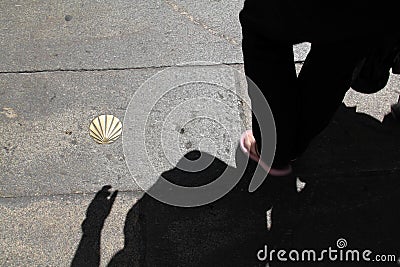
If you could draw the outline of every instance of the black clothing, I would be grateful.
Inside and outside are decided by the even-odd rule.
[[[366,4],[365,1],[329,2],[318,0],[246,0],[244,7],[240,14],[243,36],[242,46],[243,50],[245,73],[260,89],[267,100],[274,116],[277,134],[277,144],[274,162],[273,166],[278,168],[287,165],[290,161],[302,154],[313,138],[325,128],[341,103],[346,92],[350,87],[353,72],[358,62],[366,52],[368,48],[385,36],[395,35],[391,31],[394,26],[394,9],[390,10],[387,0]],[[292,45],[304,41],[312,42],[311,50],[305,61],[298,78],[296,75]],[[269,149],[263,147],[257,121],[253,115],[253,132],[257,142],[262,149]],[[248,91],[251,100],[252,92]]]
[[[390,34],[394,31],[399,32],[399,19],[400,15],[398,8],[399,1],[393,0],[382,0],[378,1],[364,0],[338,0],[334,1],[314,0],[246,0],[243,9],[240,14],[241,23],[254,31],[257,31],[275,40],[284,40],[297,43],[306,41],[311,42],[328,42],[359,38],[373,39],[379,36]]]

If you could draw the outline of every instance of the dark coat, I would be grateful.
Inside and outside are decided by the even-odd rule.
[[[268,38],[280,40],[289,40],[295,42],[301,42],[305,41],[318,42],[335,41],[356,38],[360,38],[373,39],[383,35],[393,35],[395,30],[399,34],[400,22],[400,14],[395,4],[396,0],[339,0],[335,1],[317,0],[246,0],[244,7],[240,14],[240,20],[244,30],[252,30],[265,34]]]

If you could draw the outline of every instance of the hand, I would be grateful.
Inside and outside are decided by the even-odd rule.
[[[108,185],[102,188],[95,196],[88,208],[86,214],[86,219],[82,224],[82,228],[84,232],[93,231],[101,231],[102,228],[106,219],[110,213],[112,207],[118,193],[118,189],[111,194],[110,190],[112,186]]]

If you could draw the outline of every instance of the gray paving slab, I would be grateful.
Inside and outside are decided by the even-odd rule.
[[[104,146],[97,145],[89,136],[88,127],[92,119],[99,115],[106,113],[113,114],[122,119],[127,105],[131,96],[144,80],[153,74],[155,70],[139,71],[135,71],[80,73],[82,72],[68,72],[25,74],[4,74],[0,76],[1,90],[0,102],[2,106],[0,134],[2,138],[1,145],[1,197],[90,192],[95,192],[97,188],[105,183],[120,186],[125,185],[125,189],[138,190],[126,170],[122,150],[121,140],[112,145]]]
[[[86,210],[95,194],[77,195],[25,198],[0,198],[0,266],[70,266],[82,235],[81,224],[85,218]],[[124,238],[123,229],[126,215],[137,199],[138,195],[120,192],[117,196],[110,214],[106,221],[102,232],[101,247],[101,266],[105,266],[114,254],[124,246]]]
[[[196,67],[186,66],[170,71],[168,75],[145,88],[141,88],[141,84],[161,70],[148,69],[142,70],[91,72],[63,72],[24,74],[0,74],[0,99],[1,107],[0,122],[1,148],[0,197],[9,197],[94,192],[101,185],[110,184],[119,189],[137,191],[139,189],[126,166],[122,145],[122,138],[110,145],[99,145],[90,138],[88,127],[92,119],[101,114],[112,114],[123,120],[129,103],[134,96],[133,107],[143,110],[150,108],[148,113],[129,113],[132,127],[146,121],[146,151],[139,151],[138,158],[128,160],[133,163],[142,155],[151,157],[154,167],[147,173],[140,172],[141,177],[158,175],[174,166],[163,153],[169,153],[176,161],[188,151],[201,148],[215,154],[230,164],[234,164],[234,148],[244,126],[240,109],[240,104],[236,95],[241,93],[234,69],[228,66]],[[205,81],[220,80],[223,87],[199,82],[182,85],[177,79],[178,75],[191,78],[191,73],[201,73],[208,68],[201,79]],[[150,94],[160,94],[160,90],[164,90],[161,83],[167,83],[171,88],[166,95],[161,94],[155,103],[145,102],[150,98]],[[136,152],[140,148],[133,139],[124,139],[126,146]],[[182,132],[176,144],[171,142],[170,136]],[[131,169],[135,176],[143,169],[140,164],[136,169]],[[160,134],[163,129],[166,135],[162,136],[167,143],[163,143]],[[186,120],[182,120],[182,114],[189,114]],[[229,106],[228,112],[218,112]],[[217,131],[221,125],[224,132]],[[207,115],[204,110],[212,112]],[[128,129],[124,130],[128,136]]]
[[[124,0],[110,1],[93,1],[85,3],[76,0],[67,2],[59,0],[51,3],[36,1],[25,1],[15,2],[3,1],[0,5],[0,42],[1,46],[0,59],[0,71],[4,72],[46,70],[51,69],[82,69],[135,68],[154,66],[170,66],[177,63],[201,60],[222,63],[236,63],[241,61],[241,49],[239,44],[228,41],[219,34],[215,34],[203,25],[209,25],[207,21],[200,25],[187,14],[183,14],[166,0],[147,1],[143,0],[133,2]],[[219,21],[224,22],[221,32],[229,32],[230,28],[235,28],[235,34],[239,32],[238,14],[240,8],[239,4],[236,9],[230,8],[230,12],[224,13],[224,17],[219,17]],[[204,11],[210,11],[212,7],[206,2],[201,2]],[[227,5],[228,1],[223,1],[219,5]],[[237,18],[226,21],[227,17]],[[235,21],[235,25],[230,25],[230,21]]]

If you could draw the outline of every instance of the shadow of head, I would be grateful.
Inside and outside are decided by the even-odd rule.
[[[157,200],[146,194],[136,203],[128,213],[125,225],[125,248],[117,253],[109,265],[116,266],[128,258],[133,259],[149,266],[186,266],[189,262],[194,266],[198,266],[215,259],[216,254],[220,253],[221,258],[230,257],[238,263],[246,264],[255,260],[254,253],[261,244],[266,232],[265,223],[265,210],[257,199],[258,195],[249,193],[247,189],[251,175],[251,166],[240,171],[228,165],[210,154],[198,151],[191,151],[180,160],[176,167],[162,174],[163,178],[174,184],[186,187],[197,187],[209,184],[224,176],[228,178],[237,180],[232,189],[215,201],[202,206],[192,207],[186,207],[172,206]],[[243,161],[248,159],[237,153],[236,160]],[[227,247],[231,253],[227,255]],[[240,248],[236,247],[240,243]]]

